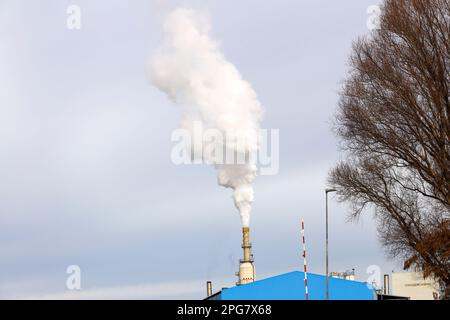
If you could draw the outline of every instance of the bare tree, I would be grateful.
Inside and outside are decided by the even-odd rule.
[[[418,266],[426,276],[436,277],[444,287],[445,297],[450,298],[450,101],[450,0],[386,0],[383,6],[380,29],[375,31],[370,36],[356,40],[350,62],[350,71],[343,88],[334,130],[340,138],[347,158],[330,171],[329,182],[338,189],[339,200],[352,202],[353,207],[351,218],[358,218],[367,206],[373,206],[379,223],[378,229],[380,240],[392,257],[402,259],[405,269]]]

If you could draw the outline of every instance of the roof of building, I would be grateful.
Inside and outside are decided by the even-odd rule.
[[[304,273],[297,271],[292,272],[242,285],[225,289],[209,298],[221,300],[305,300],[305,290]],[[353,281],[329,277],[329,300],[376,300],[376,293],[374,289],[371,285],[364,282]],[[309,299],[314,300],[325,300],[326,296],[326,277],[323,275],[308,273],[308,285]]]

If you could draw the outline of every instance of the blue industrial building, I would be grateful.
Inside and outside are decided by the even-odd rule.
[[[305,300],[305,291],[304,272],[295,271],[289,273],[230,288],[226,288],[206,299],[215,300]],[[363,282],[353,281],[329,277],[329,300],[376,300],[377,296],[376,292],[372,286]],[[326,277],[322,275],[308,273],[308,291],[310,300],[325,300],[326,296]]]

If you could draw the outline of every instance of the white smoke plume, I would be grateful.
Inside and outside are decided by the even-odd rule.
[[[257,168],[254,157],[248,157],[255,154],[258,148],[259,132],[262,115],[262,109],[255,93],[250,84],[243,79],[235,66],[228,62],[220,50],[218,43],[211,39],[209,31],[210,27],[206,18],[193,10],[177,8],[166,17],[164,25],[164,43],[150,60],[149,70],[153,84],[168,95],[171,100],[182,107],[183,113],[181,127],[192,132],[195,121],[200,121],[205,129],[212,128],[219,130],[226,138],[224,142],[226,152],[233,151],[238,154],[247,156],[247,160],[243,163],[224,164],[219,162],[211,161],[217,169],[218,183],[222,186],[233,189],[234,202],[240,213],[243,226],[248,226],[250,221],[250,213],[254,195],[252,183],[256,176]]]

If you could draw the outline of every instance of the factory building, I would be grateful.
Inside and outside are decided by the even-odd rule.
[[[305,289],[304,272],[295,271],[289,273],[245,284],[230,288],[225,288],[221,291],[208,297],[207,300],[305,300]],[[353,281],[330,277],[329,280],[329,300],[377,300],[377,293],[371,285],[363,282]],[[326,296],[326,277],[322,275],[308,273],[308,291],[310,300],[325,300]]]
[[[207,300],[326,300],[327,294],[326,276],[311,273],[307,273],[306,263],[306,250],[303,246],[304,265],[304,272],[296,271],[272,277],[257,281],[253,256],[251,252],[250,231],[249,227],[242,227],[242,239],[243,259],[240,259],[239,271],[235,274],[239,277],[235,287],[225,288],[213,295],[212,281],[207,282]],[[340,272],[331,272],[328,281],[328,294],[329,300],[394,300],[403,299],[437,299],[438,286],[436,282],[429,279],[424,280],[420,273],[392,273],[392,293],[389,284],[389,275],[384,275],[384,288],[377,290],[372,285],[365,282],[355,281],[355,269],[350,271]],[[302,227],[303,245],[304,241],[303,221]]]
[[[304,245],[304,272],[296,271],[257,281],[253,256],[251,252],[250,231],[249,227],[242,227],[242,241],[243,257],[240,261],[239,271],[235,274],[239,277],[235,287],[222,289],[222,291],[213,294],[211,281],[207,281],[207,300],[326,300],[326,276],[309,273],[305,277],[306,267],[306,250]],[[331,272],[328,281],[329,300],[402,300],[406,299],[417,300],[426,300],[439,299],[439,285],[434,279],[424,279],[423,274],[419,272],[412,272],[392,273],[392,289],[390,286],[389,275],[384,275],[384,284],[383,289],[375,289],[371,284],[355,281],[355,270],[340,272]],[[303,234],[303,221],[302,223],[302,236]]]
[[[355,279],[355,271],[353,268],[351,271],[339,272],[331,272],[330,275],[331,277],[354,281]]]
[[[240,260],[239,271],[235,274],[239,277],[235,287],[229,288],[223,288],[221,292],[213,293],[211,280],[207,282],[207,300],[326,300],[326,277],[322,275],[307,273],[307,280],[304,272],[296,271],[257,281],[256,278],[253,255],[251,253],[250,230],[247,226],[242,229],[242,239],[243,259]],[[354,270],[341,273],[331,273],[329,280],[329,300],[377,300],[377,293],[372,285],[362,282],[354,281]],[[305,260],[305,270],[306,272],[306,259]]]
[[[439,294],[440,290],[439,284],[435,279],[429,278],[424,279],[422,272],[415,271],[417,272],[392,272],[392,295],[405,296],[412,300],[434,300],[439,298]]]

